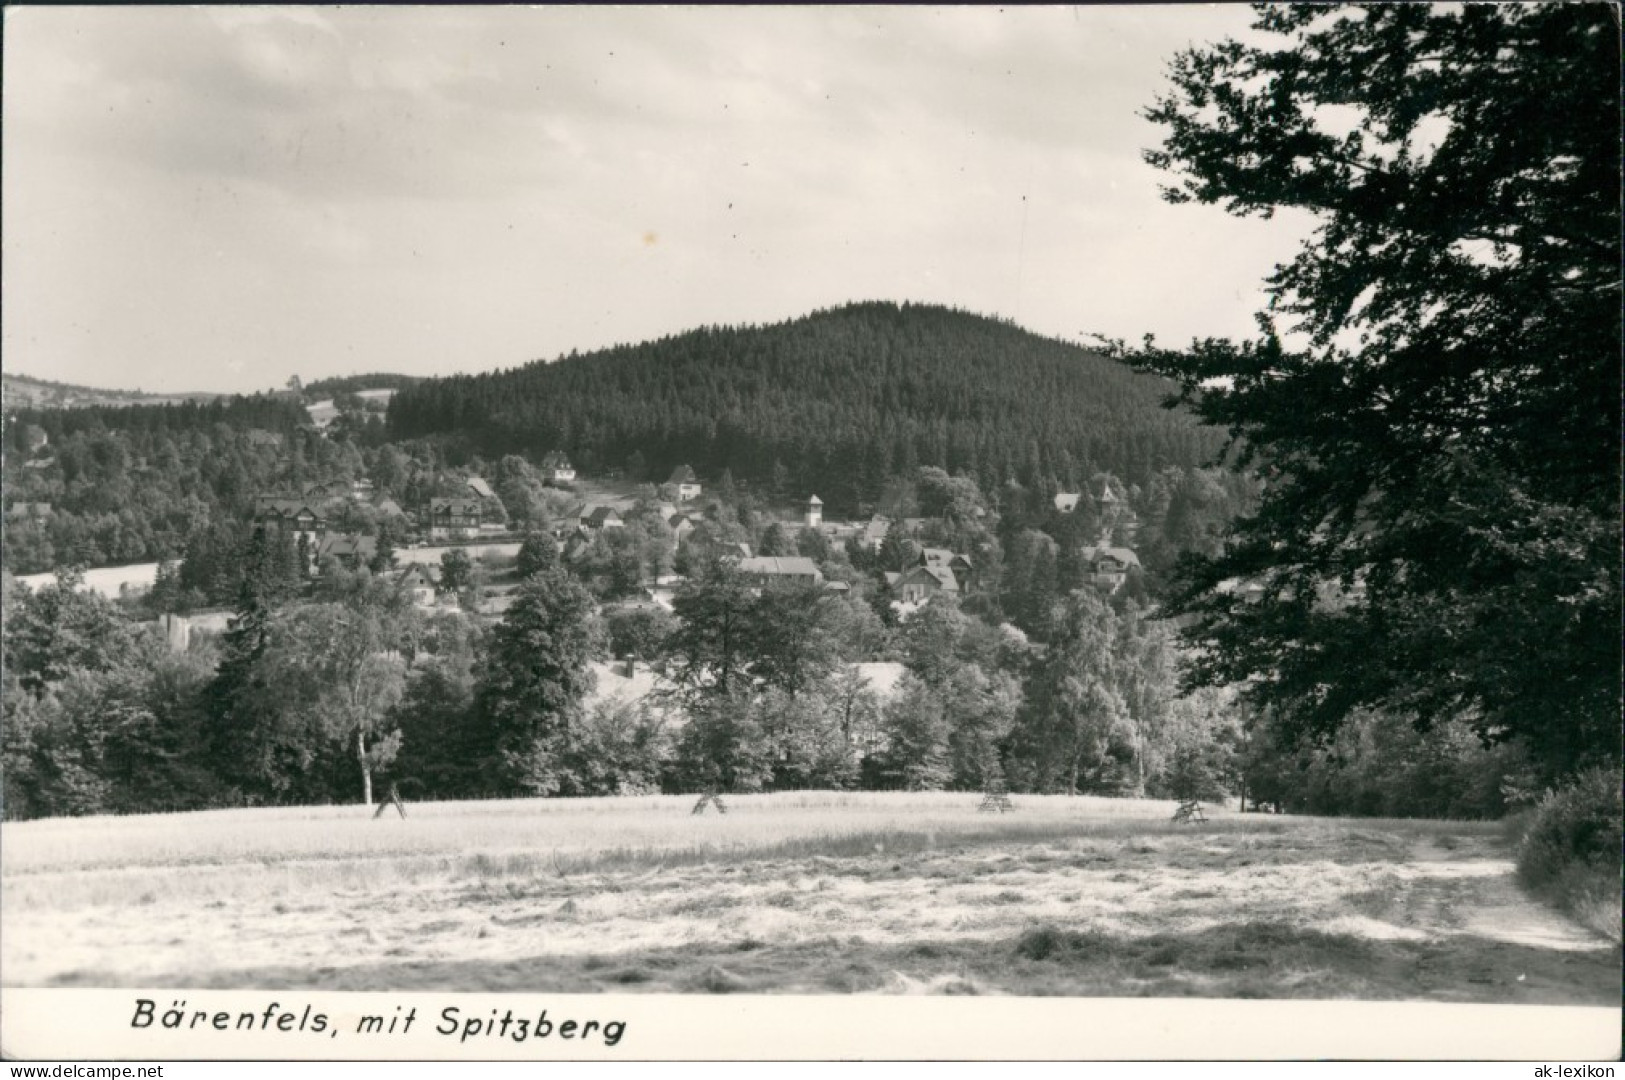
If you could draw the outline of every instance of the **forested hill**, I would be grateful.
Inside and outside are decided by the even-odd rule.
[[[640,465],[657,481],[684,462],[711,478],[728,468],[736,479],[788,481],[795,489],[816,492],[838,513],[872,500],[887,477],[921,465],[974,474],[986,487],[1014,477],[1027,486],[1071,488],[1103,470],[1135,484],[1169,464],[1190,468],[1206,462],[1220,446],[1221,435],[1159,405],[1170,386],[1073,345],[1043,338],[997,320],[934,306],[865,302],[766,327],[714,328],[495,373],[430,380],[401,390],[389,406],[389,431],[396,438],[442,435],[464,438],[483,455],[563,449],[584,470]]]

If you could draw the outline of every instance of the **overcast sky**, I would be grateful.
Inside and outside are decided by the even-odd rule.
[[[427,374],[488,370],[707,325],[775,322],[852,300],[891,299],[951,304],[1073,341],[1093,332],[1182,343],[1194,336],[1249,334],[1263,276],[1297,243],[1294,223],[1232,220],[1218,208],[1164,205],[1157,175],[1139,156],[1159,135],[1138,113],[1162,90],[1166,61],[1179,49],[1246,30],[1246,7],[1058,8],[403,8],[7,8],[4,59],[3,344],[6,369],[73,383],[152,390],[255,390],[302,378],[373,371]]]

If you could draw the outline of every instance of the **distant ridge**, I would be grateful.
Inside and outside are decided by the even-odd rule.
[[[0,395],[6,408],[74,408],[94,406],[115,406],[174,404],[190,401],[207,402],[229,395],[210,392],[150,393],[139,391],[103,389],[57,382],[11,372],[0,373]]]
[[[1025,486],[1073,491],[1098,471],[1138,484],[1168,465],[1192,468],[1208,463],[1224,441],[1221,433],[1160,405],[1173,386],[1081,347],[1031,333],[1007,322],[941,306],[870,302],[852,304],[765,327],[707,327],[641,344],[620,346],[505,371],[431,379],[400,390],[390,404],[389,428],[392,438],[435,437],[486,457],[562,450],[586,472],[622,468],[658,480],[685,463],[710,482],[727,470],[735,480],[782,491],[816,491],[835,515],[871,504],[889,478],[924,465],[975,475],[986,489],[1013,480]]]

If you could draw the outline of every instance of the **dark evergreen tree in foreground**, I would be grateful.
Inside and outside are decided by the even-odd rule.
[[[1260,340],[1199,342],[1183,352],[1146,347],[1131,358],[1180,382],[1180,401],[1231,433],[1267,482],[1259,512],[1241,524],[1228,551],[1192,563],[1175,608],[1197,616],[1197,681],[1247,684],[1249,696],[1292,732],[1327,734],[1364,706],[1393,710],[1422,724],[1463,719],[1488,740],[1522,739],[1556,771],[1619,752],[1620,257],[1619,11],[1601,4],[1260,6],[1255,28],[1272,39],[1258,45],[1229,42],[1180,54],[1171,68],[1173,90],[1146,114],[1168,130],[1163,146],[1146,157],[1173,177],[1169,200],[1220,203],[1238,215],[1308,210],[1320,223],[1295,260],[1274,272]]]
[[[569,766],[582,718],[583,700],[592,687],[593,675],[588,664],[599,652],[590,593],[561,570],[545,570],[525,580],[501,623],[493,631],[477,694],[478,724],[489,781],[498,793],[543,795],[583,793],[583,782]]]

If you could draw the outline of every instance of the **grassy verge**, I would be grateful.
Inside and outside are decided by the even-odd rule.
[[[1518,838],[1517,870],[1520,882],[1530,891],[1616,943],[1621,943],[1622,825],[1625,821],[1619,771],[1597,767],[1581,774],[1569,785],[1546,796],[1534,812],[1512,823]]]

